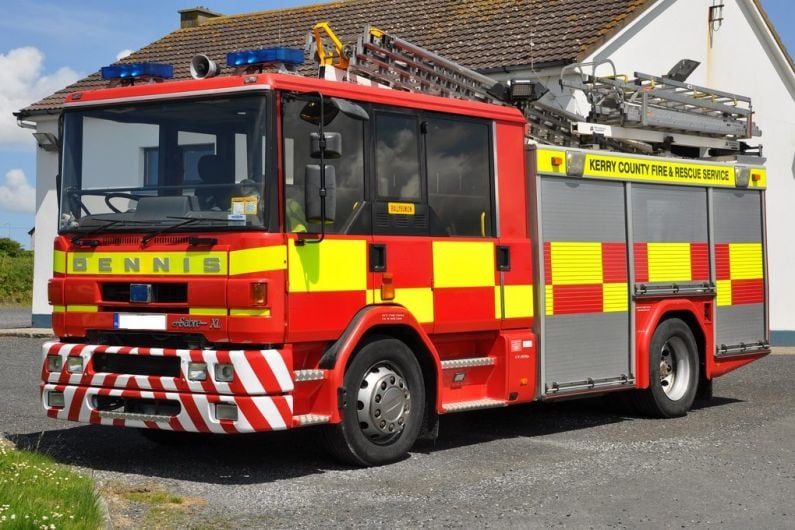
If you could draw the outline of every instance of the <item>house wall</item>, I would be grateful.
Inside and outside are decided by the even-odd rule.
[[[57,202],[55,181],[58,170],[58,154],[46,151],[37,147],[36,158],[37,173],[36,178],[36,190],[35,237],[33,242],[34,258],[34,275],[32,299],[32,326],[37,327],[49,327],[51,323],[51,308],[48,303],[47,290],[48,281],[52,278],[53,250],[53,240],[56,234],[58,209]],[[53,116],[36,117],[38,132],[49,132],[58,136],[58,126],[57,117]]]

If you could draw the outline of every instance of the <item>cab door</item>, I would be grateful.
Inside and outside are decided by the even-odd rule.
[[[371,188],[373,200],[373,242],[369,253],[373,303],[397,303],[407,308],[428,332],[443,333],[497,329],[501,318],[495,300],[499,287],[499,277],[496,273],[496,240],[494,236],[493,177],[490,122],[445,114],[380,108],[375,110],[372,127],[373,151]]]
[[[282,131],[282,170],[284,178],[283,219],[287,248],[288,274],[286,289],[287,295],[287,341],[330,340],[337,338],[349,324],[356,312],[368,303],[368,246],[371,241],[369,212],[365,198],[365,129],[369,122],[327,106],[323,128],[329,148],[324,158],[326,185],[329,190],[326,200],[326,222],[322,227],[319,219],[312,216],[313,202],[318,203],[318,188],[310,183],[320,168],[320,158],[316,147],[320,129],[319,122],[312,122],[311,115],[321,103],[317,95],[283,94],[281,103]],[[323,101],[326,106],[330,100],[327,96]]]

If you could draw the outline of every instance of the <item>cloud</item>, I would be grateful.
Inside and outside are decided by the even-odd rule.
[[[12,169],[6,173],[4,182],[0,187],[0,210],[23,213],[34,213],[35,205],[35,189],[28,182],[25,173],[20,169]]]
[[[116,58],[117,62],[127,57],[132,54],[135,50],[128,49],[124,49],[117,53]]]
[[[63,67],[50,74],[44,74],[44,54],[36,47],[20,47],[12,50],[5,54],[0,53],[0,144],[5,146],[34,145],[30,131],[18,127],[13,113],[36,101],[53,93],[78,80],[81,76],[69,67]]]

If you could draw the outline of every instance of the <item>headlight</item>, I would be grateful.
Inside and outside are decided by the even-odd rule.
[[[83,373],[83,357],[67,357],[67,371],[76,374]]]
[[[53,372],[60,372],[62,368],[62,358],[59,356],[47,356],[47,367],[48,371]]]
[[[206,363],[202,362],[188,362],[188,379],[192,381],[203,381],[207,379],[207,367]]]
[[[229,382],[233,381],[234,377],[234,368],[232,364],[217,364],[215,367],[215,377],[216,381],[221,382]]]

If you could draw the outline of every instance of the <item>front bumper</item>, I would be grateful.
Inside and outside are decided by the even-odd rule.
[[[43,345],[41,399],[47,415],[54,418],[89,423],[194,432],[243,433],[286,429],[294,426],[293,403],[294,378],[290,350],[198,350],[155,348],[143,348],[51,342]],[[215,364],[232,364],[234,375],[231,382],[217,381],[214,368]],[[206,379],[200,381],[189,380],[188,373],[190,363],[206,363]],[[82,358],[82,373],[70,373],[68,358]],[[135,374],[96,370],[96,366],[122,366]],[[50,372],[48,358],[59,357],[61,369]],[[99,362],[100,356],[114,356],[124,363]],[[165,362],[149,362],[153,357]],[[219,414],[219,403],[224,412]]]

